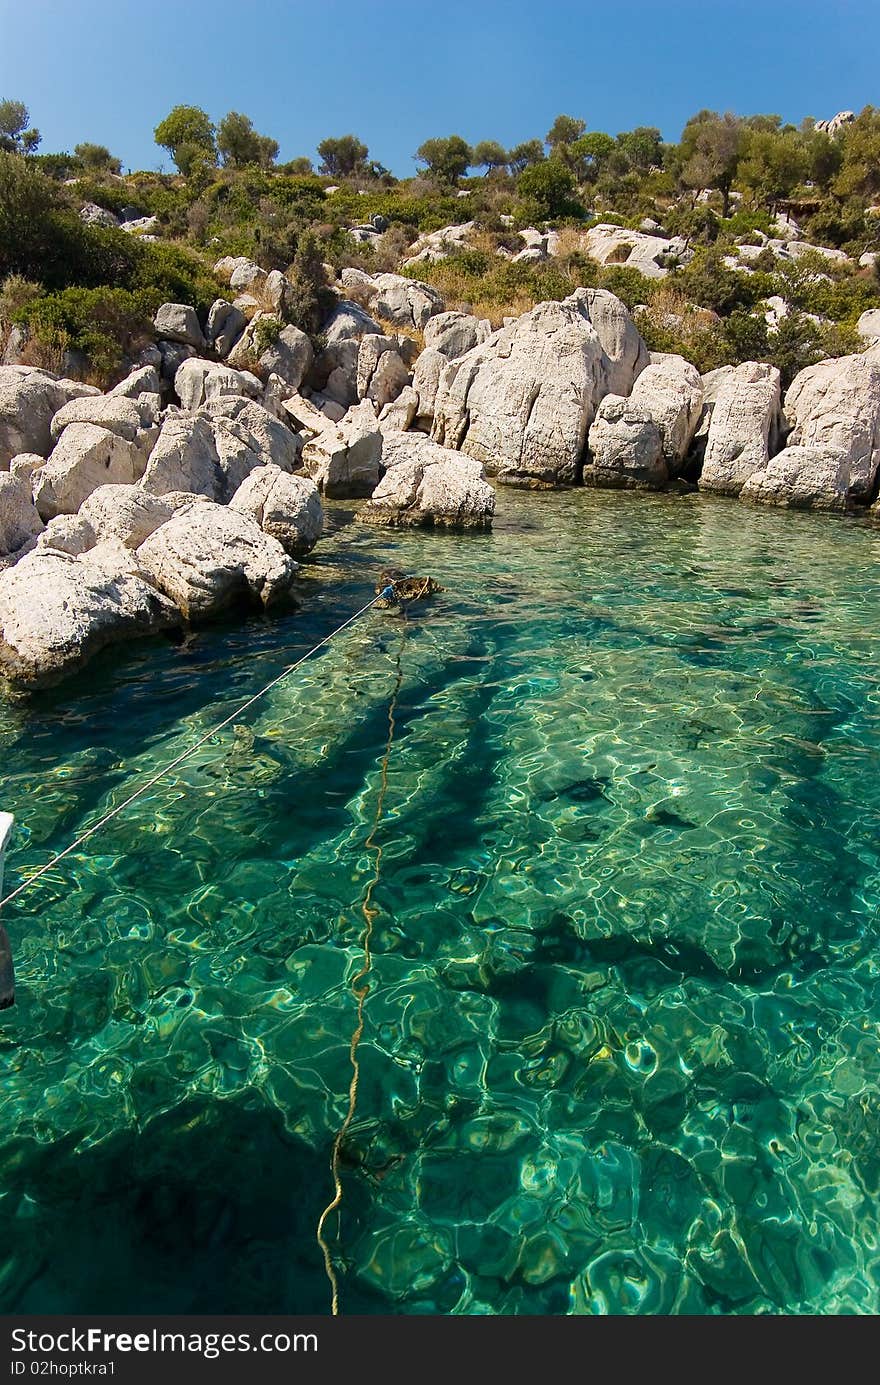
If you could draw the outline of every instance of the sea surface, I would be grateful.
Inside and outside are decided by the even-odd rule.
[[[877,1314],[880,1298],[880,533],[863,521],[771,511],[704,497],[502,492],[493,535],[376,531],[335,506],[329,534],[303,569],[298,612],[214,626],[181,643],[158,639],[109,650],[78,677],[25,703],[0,702],[0,803],[19,823],[6,870],[7,891],[368,600],[384,564],[436,579],[446,590],[401,616],[372,610],[3,912],[17,962],[18,1004],[0,1017],[0,1312],[328,1312],[331,1297],[314,1228],[332,1193],[329,1153],[347,1106],[365,896],[377,853],[368,849],[389,733],[389,706],[401,671],[377,843],[382,846],[356,1113],[342,1151],[343,1203],[329,1227],[345,1313],[536,1314]]]

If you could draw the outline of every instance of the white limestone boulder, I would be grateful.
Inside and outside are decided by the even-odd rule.
[[[358,513],[358,519],[364,522],[397,526],[480,530],[490,528],[495,510],[495,492],[488,483],[481,463],[462,454],[440,447],[422,433],[396,433],[386,435],[383,456],[386,471],[369,501]]]
[[[71,400],[83,396],[101,394],[96,388],[59,378],[46,371],[22,366],[0,366],[0,470],[8,469],[10,458],[23,453],[36,453],[45,458],[52,446],[51,423],[55,414]]]
[[[303,476],[289,474],[272,464],[257,467],[252,471],[232,497],[229,508],[252,517],[264,532],[278,541],[290,556],[299,559],[307,555],[315,545],[323,530],[323,511],[317,487],[313,481]]]
[[[0,673],[13,684],[28,690],[49,685],[77,670],[106,645],[180,625],[180,615],[175,605],[139,573],[130,553],[120,547],[104,546],[78,558],[52,549],[29,553],[0,575]]]
[[[880,353],[873,349],[864,353],[826,360],[803,370],[796,375],[785,396],[784,414],[791,431],[787,439],[787,447],[799,446],[840,451],[846,458],[848,495],[852,501],[867,501],[871,497],[880,464]]]
[[[468,453],[504,482],[530,486],[569,484],[578,479],[587,430],[606,387],[607,359],[581,297],[542,303],[457,360],[450,363],[440,376],[434,410],[433,439],[443,446]]]
[[[629,395],[631,402],[648,410],[660,430],[664,455],[672,476],[680,469],[688,452],[701,415],[703,398],[702,381],[696,368],[680,356],[669,354],[654,359],[638,376]]]
[[[669,481],[669,468],[663,452],[663,441],[659,426],[648,408],[618,395],[610,394],[601,401],[588,435],[589,461],[583,472],[583,484],[607,489],[662,489]]]
[[[304,470],[315,482],[322,494],[328,498],[356,498],[370,496],[378,483],[383,442],[372,403],[365,401],[350,410],[338,425],[330,423],[315,437],[308,441],[303,448],[302,461]]]
[[[154,320],[154,327],[158,336],[166,340],[192,346],[198,351],[204,350],[205,340],[195,309],[189,305],[177,303],[165,303],[158,308]]]
[[[140,479],[144,470],[144,457],[139,445],[93,423],[75,422],[66,427],[43,467],[34,475],[34,500],[41,517],[46,520],[63,513],[70,514],[77,512],[84,501],[98,486],[115,483],[132,484]]]
[[[238,604],[270,606],[282,600],[290,590],[298,565],[286,554],[278,541],[263,532],[252,516],[208,501],[183,506],[171,519],[157,529],[137,550],[137,562],[161,591],[172,600],[187,620],[205,619]]]
[[[43,522],[34,504],[30,479],[24,471],[11,471],[0,472],[0,558],[17,552],[36,537],[43,530]]]
[[[487,340],[492,334],[491,323],[486,319],[479,319],[473,315],[450,311],[434,315],[426,323],[424,329],[424,346],[437,351],[447,359],[455,359]]]
[[[713,402],[699,484],[700,489],[720,494],[737,495],[750,477],[766,468],[770,458],[773,443],[779,432],[781,409],[780,374],[776,368],[765,364],[748,362],[734,368],[721,383]]]
[[[137,485],[116,484],[100,486],[86,499],[80,509],[78,517],[88,522],[96,536],[96,541],[115,540],[123,544],[126,548],[134,550],[174,513],[172,506],[162,497],[153,496]]]

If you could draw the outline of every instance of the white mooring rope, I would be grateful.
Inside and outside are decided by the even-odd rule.
[[[102,818],[0,901],[0,912],[4,908],[134,802],[221,731],[227,727],[337,635],[347,628],[380,600],[393,594],[393,588],[385,587],[382,591],[295,662],[287,667],[228,716],[204,734],[189,747],[146,781],[120,804],[107,813]]]

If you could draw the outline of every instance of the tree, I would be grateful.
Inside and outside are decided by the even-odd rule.
[[[560,146],[571,145],[583,135],[586,129],[585,121],[563,114],[559,114],[545,137],[545,141],[552,151],[556,151]]]
[[[195,106],[177,105],[154,130],[155,143],[168,150],[181,172],[188,176],[200,167],[216,165],[215,127],[205,111]]]
[[[313,230],[306,230],[300,235],[292,264],[287,275],[290,287],[285,302],[289,321],[305,332],[313,334],[318,332],[336,300],[328,285],[320,243]]]
[[[777,131],[751,128],[746,131],[740,153],[737,169],[737,181],[752,193],[755,201],[769,203],[772,210],[777,201],[788,196],[806,176],[809,168],[808,151],[802,136],[793,130]]]
[[[452,135],[446,138],[436,138],[425,141],[418,149],[415,158],[426,165],[429,173],[439,181],[455,185],[473,161],[473,151],[463,138],[457,135]]]
[[[119,159],[111,155],[108,147],[95,143],[86,142],[75,145],[74,154],[84,169],[89,172],[108,172],[117,174],[121,173],[121,163]]]
[[[702,110],[688,121],[684,129],[678,151],[681,183],[690,189],[715,188],[721,192],[723,200],[723,216],[728,217],[730,209],[730,194],[737,171],[745,136],[744,122],[730,112],[722,115],[710,110]]]
[[[34,127],[28,128],[30,116],[25,103],[16,100],[2,99],[0,103],[0,150],[12,153],[30,154],[39,146],[41,138],[39,130]]]
[[[528,168],[518,177],[517,188],[520,196],[534,203],[540,215],[546,218],[554,218],[566,215],[571,208],[575,185],[573,176],[561,161],[554,157]]]
[[[660,131],[654,127],[637,127],[631,131],[620,133],[617,138],[616,147],[625,162],[627,169],[638,172],[648,172],[651,168],[661,166],[663,161],[663,147]]]
[[[584,134],[570,146],[570,152],[576,162],[577,169],[581,177],[592,179],[598,176],[615,147],[615,141],[609,134],[597,131]]]
[[[538,139],[533,139],[517,145],[508,152],[508,164],[514,174],[519,174],[526,168],[541,162],[545,157],[543,143]]]
[[[474,147],[472,155],[472,167],[485,167],[488,173],[495,169],[506,167],[508,162],[508,153],[499,142],[492,140],[485,140],[480,142]]]
[[[842,153],[842,167],[834,182],[833,191],[839,197],[849,197],[874,198],[880,191],[880,110],[867,105],[853,122],[844,127],[839,137]]]
[[[317,147],[317,151],[322,161],[321,172],[330,177],[342,178],[365,172],[369,151],[367,146],[351,133],[341,137],[324,139]]]
[[[251,165],[270,166],[277,157],[279,149],[278,142],[269,136],[259,135],[249,117],[231,110],[220,122],[217,129],[217,146],[225,166],[240,167]]]

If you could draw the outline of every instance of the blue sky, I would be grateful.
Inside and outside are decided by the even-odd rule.
[[[82,139],[106,144],[131,168],[156,168],[169,158],[153,144],[152,129],[175,103],[202,105],[217,120],[230,108],[249,114],[259,130],[280,140],[282,159],[313,154],[320,138],[352,131],[366,141],[372,155],[404,177],[415,171],[411,156],[424,138],[456,132],[470,141],[494,137],[507,146],[545,132],[561,110],[613,134],[639,124],[658,124],[666,138],[676,139],[686,118],[702,106],[745,113],[776,112],[793,121],[880,102],[880,0],[543,0],[445,0],[440,4],[410,0],[194,0],[154,5],[135,0],[0,0],[0,95],[24,100],[43,135],[42,152],[70,149]]]

